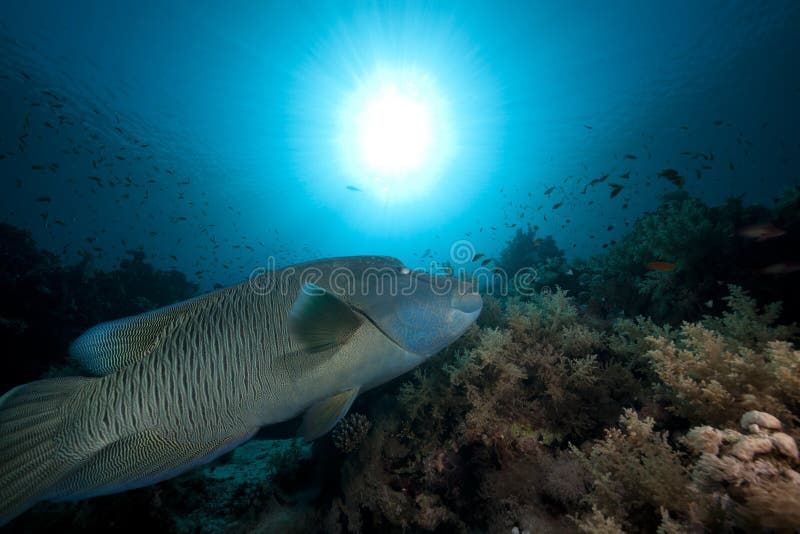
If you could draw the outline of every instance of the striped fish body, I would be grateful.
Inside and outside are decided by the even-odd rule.
[[[181,313],[160,310],[135,318],[99,325],[78,340],[72,350],[91,368],[124,365],[104,376],[88,380],[69,400],[59,444],[64,455],[74,459],[75,468],[47,492],[46,499],[77,499],[126,490],[164,480],[218,456],[249,438],[262,425],[270,422],[268,410],[280,421],[288,408],[279,404],[281,385],[293,372],[287,368],[287,353],[294,350],[288,337],[286,319],[292,300],[279,294],[258,295],[245,283],[177,306]],[[158,328],[158,333],[136,324],[140,337],[120,336],[128,324],[142,321]],[[291,418],[300,410],[301,402],[289,407]],[[168,320],[157,316],[167,314]]]
[[[290,342],[286,320],[293,299],[278,294],[258,295],[245,283],[183,305],[184,311],[164,327],[164,332],[148,355],[98,380],[83,403],[90,408],[86,424],[100,425],[100,433],[115,438],[147,429],[155,429],[178,440],[209,441],[244,432],[261,422],[253,418],[253,410],[271,394],[277,393],[279,383],[288,376],[287,355],[301,350]]]

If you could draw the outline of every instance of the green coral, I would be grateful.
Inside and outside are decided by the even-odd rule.
[[[797,334],[798,328],[794,323],[786,325],[776,324],[781,316],[782,308],[782,302],[778,301],[765,305],[760,310],[755,299],[749,296],[741,287],[732,284],[728,285],[729,295],[723,298],[728,308],[719,317],[705,316],[703,323],[706,327],[743,346],[756,350],[764,347],[769,341],[778,340],[790,340]]]
[[[564,259],[564,252],[557,246],[553,237],[549,236],[542,238],[537,237],[538,227],[528,226],[525,230],[517,228],[513,238],[507,242],[500,254],[499,264],[511,278],[521,269],[533,267],[541,271],[539,280],[546,284],[551,277],[546,277],[546,272],[554,275],[562,270]]]
[[[647,314],[661,321],[676,322],[690,316],[702,307],[704,301],[715,294],[717,280],[721,277],[735,275],[736,229],[747,213],[740,199],[730,199],[721,207],[711,207],[699,200],[682,195],[665,199],[655,211],[646,213],[634,222],[632,228],[602,255],[576,262],[575,271],[581,273],[581,281],[588,290],[588,296],[611,313]],[[663,261],[677,264],[677,270],[665,272],[648,271],[646,265],[653,261]]]

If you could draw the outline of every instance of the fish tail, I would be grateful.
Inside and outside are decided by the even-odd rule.
[[[59,439],[67,422],[69,410],[69,400],[92,378],[74,377],[65,377],[37,381],[16,387],[0,397],[0,526],[4,525],[36,503],[46,498],[49,489],[70,473],[80,460],[65,453]]]

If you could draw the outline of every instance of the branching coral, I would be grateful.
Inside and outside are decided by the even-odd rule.
[[[336,498],[328,514],[326,530],[335,532],[345,519],[349,532],[360,532],[369,524],[372,528],[389,527],[416,530],[432,530],[445,524],[463,529],[465,525],[443,504],[441,496],[425,488],[414,478],[408,463],[414,466],[412,451],[397,438],[398,428],[393,421],[380,421],[363,443],[344,463],[341,474],[341,484],[345,498]]]
[[[477,346],[456,356],[444,366],[452,387],[461,392],[468,403],[464,417],[463,434],[468,441],[495,434],[507,434],[511,425],[520,425],[562,435],[579,435],[590,429],[598,415],[597,399],[608,397],[610,377],[618,378],[619,368],[607,374],[608,366],[601,365],[594,351],[602,347],[603,337],[601,333],[579,323],[577,310],[564,290],[536,294],[529,300],[511,299],[506,306],[506,329],[483,329]],[[612,400],[608,405],[617,406]]]
[[[798,385],[800,369],[800,351],[795,350],[790,343],[776,341],[768,342],[764,351],[756,351],[730,340],[700,324],[686,324],[682,326],[678,342],[662,338],[650,337],[653,348],[647,355],[654,360],[657,372],[672,394],[676,413],[694,423],[731,424],[743,411],[755,409],[771,412],[794,425],[798,419],[793,414],[800,404]]]
[[[664,326],[657,325],[652,319],[639,315],[635,319],[619,318],[613,324],[613,335],[609,337],[608,345],[611,350],[628,362],[641,358],[651,347],[648,337],[655,337],[669,339],[674,339],[675,335],[672,328],[668,325]]]
[[[620,524],[612,518],[605,515],[594,505],[591,514],[587,514],[581,518],[573,518],[579,531],[586,534],[624,534]]]
[[[604,439],[595,443],[588,456],[573,446],[573,451],[582,461],[593,477],[593,487],[587,497],[589,502],[603,513],[624,525],[634,523],[643,525],[656,523],[656,515],[661,507],[674,512],[685,513],[689,503],[685,489],[689,481],[679,455],[668,442],[666,433],[653,431],[654,421],[650,418],[640,419],[634,410],[626,409],[620,419],[620,427],[607,429]]]
[[[413,379],[401,385],[398,400],[406,418],[397,434],[383,437],[382,449],[391,449],[391,443],[404,442],[405,457],[376,463],[381,469],[402,473],[423,473],[406,486],[415,503],[419,495],[444,495],[442,503],[449,508],[459,505],[466,472],[477,479],[487,503],[476,517],[502,528],[517,526],[522,530],[559,531],[567,527],[562,523],[548,518],[548,510],[554,506],[568,510],[578,509],[588,481],[586,470],[572,455],[559,454],[558,447],[567,439],[582,439],[618,417],[621,402],[632,390],[630,375],[621,366],[601,360],[596,352],[603,350],[604,335],[582,323],[576,307],[563,289],[537,294],[527,300],[509,299],[495,327],[478,329],[473,345],[447,352],[439,362],[435,360],[415,373]],[[371,446],[359,449],[359,456],[375,449]],[[403,442],[399,435],[414,438]],[[409,475],[397,474],[401,480]]]
[[[343,452],[348,453],[357,449],[364,440],[368,432],[371,425],[367,417],[362,414],[352,413],[346,416],[334,429],[331,435],[334,445]]]
[[[736,527],[746,530],[765,529],[790,532],[800,526],[800,473],[794,468],[798,463],[798,448],[793,438],[779,431],[781,426],[779,421],[770,414],[761,412],[748,412],[740,419],[744,434],[733,430],[720,430],[707,426],[693,428],[683,441],[697,458],[691,473],[694,484],[706,497],[702,502],[705,506],[699,510],[700,517],[707,525],[725,528]]]
[[[703,323],[706,327],[743,346],[756,350],[763,348],[767,342],[775,340],[790,340],[798,331],[796,324],[784,325],[775,325],[781,315],[782,305],[780,301],[768,304],[759,309],[756,300],[748,295],[741,287],[732,284],[728,286],[729,295],[723,298],[728,308],[718,317],[705,316]]]

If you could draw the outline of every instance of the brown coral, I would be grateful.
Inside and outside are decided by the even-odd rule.
[[[794,350],[791,344],[777,341],[767,343],[764,351],[756,351],[707,328],[699,323],[686,323],[682,326],[678,342],[657,336],[648,338],[653,348],[648,352],[662,381],[668,386],[673,396],[675,412],[695,423],[709,423],[715,425],[733,425],[743,411],[760,410],[774,413],[794,426],[795,419],[790,408],[800,400],[797,375],[800,371],[800,351]]]
[[[679,513],[685,513],[689,506],[689,496],[686,491],[689,480],[679,454],[669,445],[666,433],[653,432],[654,421],[650,418],[640,419],[635,411],[626,409],[620,419],[620,428],[607,428],[604,440],[594,443],[588,457],[573,446],[573,451],[591,473],[594,485],[587,500],[602,513],[623,524],[648,522],[655,524],[660,508]]]
[[[742,434],[733,430],[719,430],[707,426],[693,428],[683,440],[692,453],[699,457],[692,469],[692,479],[697,488],[710,496],[699,511],[700,517],[707,525],[721,515],[725,527],[789,530],[797,528],[800,523],[800,474],[792,466],[798,462],[797,446],[793,438],[780,432],[772,432],[769,427],[781,426],[771,414],[748,412],[742,419],[742,425],[748,433]]]
[[[348,453],[357,449],[366,436],[369,430],[371,425],[366,416],[356,413],[351,413],[344,418],[336,427],[331,434],[332,440],[335,446],[343,452]]]

